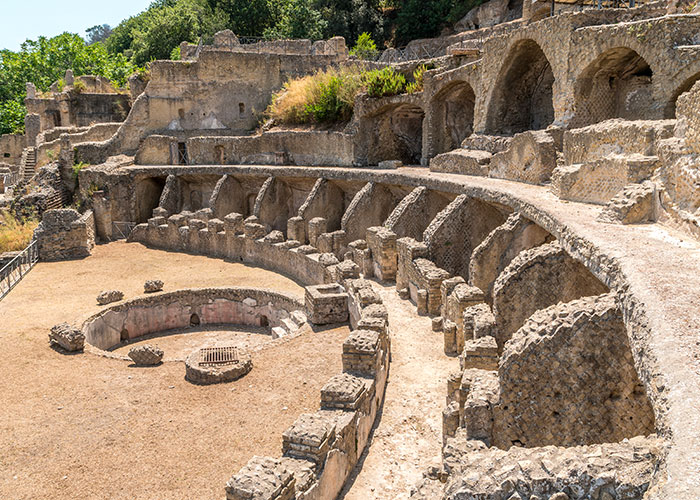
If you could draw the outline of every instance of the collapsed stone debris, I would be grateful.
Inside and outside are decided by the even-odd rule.
[[[123,300],[124,296],[123,292],[116,290],[107,290],[109,291],[104,291],[99,294],[96,298],[98,305],[105,305]]]
[[[148,344],[144,345],[131,348],[128,353],[129,358],[131,358],[137,366],[154,366],[160,364],[164,354],[163,350],[155,346]]]
[[[52,346],[57,346],[69,352],[76,352],[84,350],[85,337],[81,330],[73,327],[65,323],[62,323],[51,328],[49,335],[49,341]]]

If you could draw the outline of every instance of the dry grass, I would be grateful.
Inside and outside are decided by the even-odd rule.
[[[315,122],[348,120],[352,114],[355,98],[363,87],[361,70],[356,67],[347,67],[343,68],[331,68],[297,79],[293,79],[287,82],[281,92],[275,95],[272,103],[268,109],[268,115],[279,122],[290,124],[301,124]]]
[[[19,220],[6,211],[0,211],[0,253],[10,251],[15,251],[22,250],[31,242],[34,230],[38,224],[37,220],[30,218],[23,220]]]

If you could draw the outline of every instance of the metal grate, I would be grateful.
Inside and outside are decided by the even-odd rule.
[[[226,346],[228,347],[220,347],[202,348],[200,351],[200,355],[199,364],[205,366],[216,366],[235,363],[239,361],[238,350],[236,347]]]

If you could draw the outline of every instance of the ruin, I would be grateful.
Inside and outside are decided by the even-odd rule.
[[[318,338],[342,324],[350,331],[334,352],[339,371],[321,386],[320,397],[274,433],[279,452],[273,456],[250,455],[218,485],[219,497],[231,500],[439,499],[698,499],[700,440],[696,419],[700,390],[697,302],[700,289],[700,54],[700,13],[676,13],[676,6],[658,1],[604,9],[588,3],[490,1],[473,10],[448,36],[410,43],[428,58],[365,63],[410,75],[419,64],[430,63],[421,92],[376,98],[358,95],[350,122],[337,128],[255,129],[260,115],[286,81],[324,68],[354,64],[343,39],[243,43],[231,32],[218,33],[212,46],[181,45],[182,61],[154,61],[148,83],[134,80],[128,95],[96,78],[80,77],[90,92],[54,89],[50,96],[28,98],[27,134],[0,138],[8,167],[3,182],[36,179],[37,191],[46,200],[72,196],[86,200],[84,213],[43,202],[43,219],[35,234],[42,262],[95,258],[95,243],[164,250],[170,257],[247,266],[242,286],[212,286],[191,274],[192,288],[179,288],[165,266],[138,276],[139,288],[55,327],[49,341],[113,367],[131,361],[114,350],[127,344],[214,325],[240,325],[262,329],[280,351],[295,339]],[[175,361],[154,348],[156,369],[138,373],[151,378],[171,361],[185,362],[187,380],[199,385],[248,380],[266,370],[258,366],[259,349],[228,343],[213,333]],[[257,286],[262,270],[294,281],[296,294]],[[438,356],[410,346],[425,333]],[[76,162],[84,162],[76,181],[65,174]],[[221,392],[206,403],[228,404]],[[393,490],[376,476],[398,480]],[[65,355],[53,363],[75,363]]]

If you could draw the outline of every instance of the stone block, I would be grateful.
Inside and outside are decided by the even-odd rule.
[[[333,410],[357,410],[361,408],[366,401],[369,392],[366,384],[371,383],[371,379],[365,379],[346,373],[342,373],[331,378],[321,390],[321,405],[322,409]]]
[[[366,330],[354,330],[346,340],[343,345],[343,371],[365,376],[375,376],[379,367],[381,347],[380,348],[381,341],[380,334],[374,331]]]
[[[164,284],[162,280],[147,280],[144,285],[144,293],[153,293],[158,292],[163,290]]]
[[[51,345],[59,347],[69,352],[76,352],[84,350],[85,335],[79,329],[72,327],[66,323],[62,323],[52,327],[49,336],[49,341]]]
[[[313,246],[317,246],[317,241],[318,237],[322,234],[327,233],[327,219],[320,217],[309,219],[307,232],[309,244]]]
[[[335,438],[335,422],[325,414],[316,413],[312,414],[303,414],[296,420],[294,424],[283,433],[283,454],[287,456],[309,460],[320,466],[324,464],[326,457]]]
[[[398,266],[397,234],[390,230],[384,227],[369,227],[366,232],[367,246],[370,251],[373,264],[373,275],[383,281],[390,281],[396,278]]]
[[[164,354],[163,350],[155,346],[148,344],[137,346],[130,349],[128,355],[134,362],[137,366],[152,366],[160,364]]]
[[[224,217],[224,224],[226,232],[234,235],[239,234],[244,232],[244,219],[242,215],[234,212],[229,214]]]
[[[465,342],[464,350],[460,356],[460,365],[461,369],[468,369],[473,368],[493,371],[498,370],[499,355],[498,354],[498,347],[495,338],[491,336],[487,336]]]
[[[246,239],[257,240],[263,238],[266,234],[265,227],[260,224],[256,223],[252,223],[246,222],[244,226],[244,234]]]
[[[235,475],[229,479],[225,488],[227,500],[292,500],[295,496],[295,476],[283,465],[282,460],[266,457],[255,456]]]
[[[110,303],[121,301],[124,297],[123,292],[116,290],[110,290],[108,291],[103,291],[98,295],[96,300],[99,305],[106,305]]]
[[[313,324],[320,325],[326,324],[341,323],[348,321],[349,316],[348,303],[348,295],[343,287],[337,284],[325,284],[306,287],[305,300],[307,316]]]
[[[290,218],[287,222],[287,238],[291,240],[296,240],[300,242],[306,242],[306,224],[303,218],[298,216]]]

